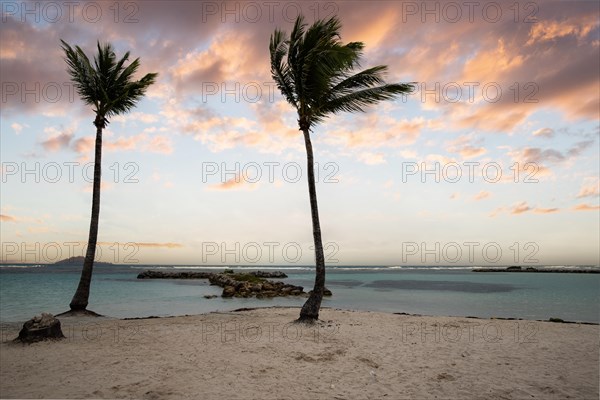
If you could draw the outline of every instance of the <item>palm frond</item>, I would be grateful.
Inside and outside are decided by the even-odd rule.
[[[361,89],[379,85],[384,85],[385,83],[383,75],[387,70],[387,66],[382,65],[370,68],[353,75],[346,74],[342,74],[334,80],[338,82],[331,89],[331,96],[334,97],[342,95],[356,89]]]
[[[343,111],[352,112],[364,112],[364,107],[383,101],[392,99],[401,94],[410,94],[414,89],[411,84],[387,84],[382,86],[371,87],[354,91],[338,97],[331,99],[315,110],[315,114],[321,116],[325,116],[330,113],[338,113]]]
[[[94,71],[87,56],[83,53],[79,47],[73,48],[65,42],[61,40],[63,49],[65,53],[65,60],[68,66],[67,72],[68,72],[74,84],[75,89],[86,104],[93,105],[97,108],[98,106],[95,89],[95,81],[96,79]]]
[[[288,48],[288,42],[285,38],[285,33],[277,29],[271,37],[269,49],[271,57],[271,74],[279,89],[290,104],[297,108],[297,103],[294,94],[294,83],[289,66],[283,62],[283,58],[287,54]]]

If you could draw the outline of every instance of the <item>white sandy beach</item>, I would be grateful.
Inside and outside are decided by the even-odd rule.
[[[180,317],[132,320],[62,318],[63,331],[67,339],[25,345],[9,342],[19,333],[14,328],[4,329],[0,349],[0,398],[17,398],[266,399],[564,399],[599,399],[599,326],[528,321],[491,320],[450,317],[425,317],[325,309],[321,313],[321,322],[314,326],[291,324],[299,310],[288,308],[269,308],[248,311]]]

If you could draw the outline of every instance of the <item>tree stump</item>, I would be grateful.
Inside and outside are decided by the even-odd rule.
[[[65,337],[61,329],[61,322],[51,314],[47,313],[42,313],[41,316],[36,316],[24,323],[23,328],[22,328],[16,341],[20,341],[24,343],[31,343],[48,339],[60,339]]]

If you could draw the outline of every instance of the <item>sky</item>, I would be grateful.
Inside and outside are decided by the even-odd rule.
[[[59,39],[82,48],[92,57],[97,41],[113,43],[118,57],[128,51],[142,62],[137,78],[148,72],[159,72],[158,80],[130,113],[112,118],[104,133],[102,190],[97,260],[123,264],[230,265],[311,265],[314,261],[304,142],[294,109],[280,95],[271,78],[268,47],[270,35],[277,27],[290,33],[295,17],[302,12],[308,22],[337,15],[342,22],[341,41],[364,41],[365,47],[361,68],[388,64],[387,82],[416,82],[416,93],[368,108],[365,113],[334,115],[315,127],[311,135],[315,154],[319,210],[327,265],[596,265],[600,264],[599,153],[600,52],[599,3],[595,1],[426,2],[396,1],[288,1],[155,1],[1,2],[0,49],[1,100],[0,147],[2,181],[0,197],[2,262],[48,263],[85,254],[91,208],[91,181],[95,132],[93,110],[78,98],[66,70]]]

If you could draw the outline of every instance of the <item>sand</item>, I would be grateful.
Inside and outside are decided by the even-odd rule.
[[[264,399],[599,399],[599,326],[562,323],[414,316],[326,309],[321,312],[322,321],[313,326],[290,323],[298,316],[298,308],[268,308],[248,311],[165,318],[130,320],[84,318],[80,320],[71,317],[61,319],[66,340],[25,345],[9,342],[18,334],[14,327],[3,329],[0,347],[0,397],[6,398]]]

